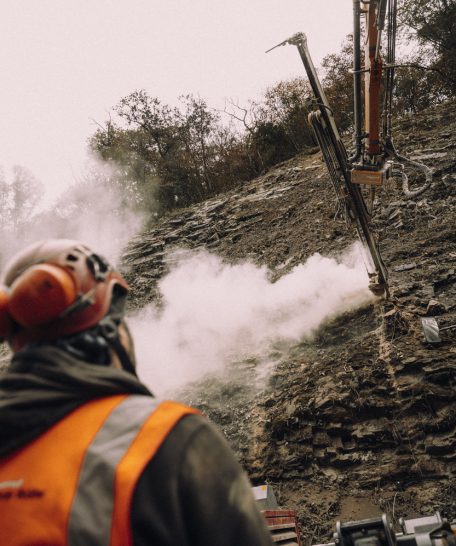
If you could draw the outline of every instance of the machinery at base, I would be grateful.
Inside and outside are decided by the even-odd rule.
[[[385,513],[380,517],[348,522],[337,522],[333,542],[313,546],[456,546],[456,521],[452,525],[437,512],[433,515],[410,519],[400,519],[399,524],[401,528],[401,532],[395,533],[391,522]],[[303,542],[296,512],[292,510],[284,509],[279,507],[271,486],[265,484],[251,488],[265,518],[274,543],[283,546],[302,546]]]
[[[365,261],[370,280],[370,288],[376,295],[388,294],[388,273],[379,251],[378,241],[370,226],[370,214],[363,195],[362,187],[369,187],[372,203],[376,188],[381,187],[393,172],[401,174],[403,190],[406,198],[415,197],[427,189],[432,181],[432,172],[428,167],[400,155],[394,147],[391,128],[392,124],[393,89],[394,84],[397,0],[353,0],[353,22],[354,130],[354,153],[349,156],[335,122],[333,112],[326,97],[310,55],[305,34],[298,33],[267,51],[288,44],[296,46],[303,62],[318,108],[315,112],[310,113],[309,120],[324,158],[340,207],[355,226],[366,253]],[[422,171],[425,176],[425,183],[417,189],[410,190],[404,168],[406,164]],[[361,20],[364,16],[365,22],[365,67],[361,66],[362,55],[361,44]],[[386,31],[387,38],[385,63],[381,56],[382,35]],[[364,95],[362,91],[362,79],[364,75]]]
[[[456,546],[456,524],[451,524],[440,516],[438,512],[431,516],[400,520],[401,532],[395,533],[389,519],[385,514],[381,517],[343,523],[337,522],[334,541],[320,546]]]

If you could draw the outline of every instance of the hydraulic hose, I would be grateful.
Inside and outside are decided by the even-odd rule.
[[[390,142],[387,152],[399,163],[403,166],[408,165],[416,168],[424,173],[425,177],[425,181],[423,185],[414,190],[410,190],[409,185],[409,178],[403,169],[400,172],[402,179],[402,191],[407,199],[411,199],[416,197],[426,191],[430,186],[432,184],[433,176],[432,170],[427,166],[417,161],[405,157],[399,154]]]

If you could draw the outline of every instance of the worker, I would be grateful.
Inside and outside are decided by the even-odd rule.
[[[273,544],[263,518],[255,503],[248,480],[220,433],[196,410],[171,401],[158,402],[136,375],[133,343],[124,318],[126,298],[129,288],[125,280],[100,256],[84,245],[72,240],[48,240],[28,247],[11,260],[4,271],[0,296],[0,335],[12,348],[13,358],[8,368],[0,378],[0,517],[1,543],[10,546],[57,545],[80,546],[185,546],[252,546]]]

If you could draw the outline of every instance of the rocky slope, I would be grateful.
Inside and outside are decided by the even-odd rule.
[[[293,345],[281,343],[271,348],[269,358],[275,365],[260,388],[256,380],[258,361],[255,356],[232,363],[224,375],[209,376],[175,395],[203,410],[222,429],[254,483],[271,482],[281,504],[299,511],[306,544],[328,540],[336,519],[359,519],[387,511],[395,518],[438,511],[449,517],[456,517],[456,405],[455,401],[456,329],[442,332],[442,343],[433,346],[424,340],[420,317],[436,316],[441,327],[456,323],[456,102],[402,120],[395,131],[398,150],[430,165],[434,173],[433,187],[413,201],[403,199],[399,181],[390,181],[374,202],[374,223],[381,237],[381,251],[390,273],[391,297],[367,305],[323,324],[314,337]],[[160,300],[156,282],[166,274],[170,263],[165,259],[172,248],[207,248],[231,264],[247,260],[270,267],[273,279],[279,279],[316,252],[338,256],[356,237],[337,212],[333,191],[319,153],[297,157],[270,170],[267,174],[223,195],[164,217],[131,242],[123,258],[125,272],[133,288],[132,307],[141,307],[153,300]],[[7,358],[3,348],[0,359]]]
[[[451,103],[400,121],[396,131],[396,145],[403,153],[428,164],[434,171],[433,187],[415,200],[404,200],[398,181],[391,180],[374,202],[374,222],[381,236],[381,250],[390,273],[391,296],[324,324],[312,340],[307,339],[296,345],[276,347],[273,357],[276,364],[265,387],[260,391],[252,386],[255,359],[234,366],[225,377],[210,377],[178,395],[202,409],[221,427],[254,482],[272,482],[281,503],[299,510],[307,543],[326,539],[337,518],[363,518],[387,510],[396,517],[440,510],[449,517],[456,517],[455,483],[456,411],[455,397],[456,329],[442,332],[443,342],[435,346],[425,342],[419,318],[438,315],[440,327],[456,323],[456,231],[454,225],[456,206],[456,103]],[[167,271],[164,255],[171,247],[207,248],[232,263],[246,259],[269,266],[277,279],[317,251],[329,256],[339,254],[354,238],[353,232],[336,213],[335,198],[319,153],[299,156],[276,167],[263,176],[228,193],[166,217],[131,243],[123,259],[134,290],[135,304],[140,306],[157,297],[156,283]]]

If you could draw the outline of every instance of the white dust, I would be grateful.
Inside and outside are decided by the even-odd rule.
[[[230,363],[247,358],[264,356],[274,343],[281,341],[293,342],[311,336],[326,319],[370,301],[372,296],[368,289],[368,279],[358,245],[337,260],[316,254],[275,282],[270,282],[271,271],[248,262],[235,265],[226,264],[220,258],[205,251],[182,251],[170,256],[170,273],[159,282],[163,306],[150,305],[130,319],[135,340],[140,376],[157,395],[171,392],[210,373],[222,373]],[[128,190],[114,180],[118,173],[108,165],[93,160],[84,177],[62,195],[53,207],[38,213],[18,228],[13,218],[15,229],[6,227],[0,240],[0,261],[4,264],[9,257],[27,244],[47,238],[71,238],[84,242],[116,264],[126,243],[143,227],[144,215],[124,199]]]
[[[293,342],[309,336],[328,318],[371,301],[373,297],[368,288],[368,279],[358,244],[338,260],[316,254],[310,257],[305,264],[299,265],[275,282],[269,280],[270,273],[267,268],[247,263],[229,266],[216,256],[204,251],[182,252],[173,258],[174,263],[169,274],[159,282],[164,304],[160,309],[151,304],[130,320],[135,340],[140,377],[158,395],[171,392],[188,383],[202,378],[205,374],[222,372],[227,365],[234,360],[262,353],[275,342],[283,340]]]
[[[145,215],[128,200],[128,189],[119,182],[118,168],[91,156],[87,163],[85,169],[73,185],[61,194],[52,205],[18,224],[13,217],[10,228],[6,226],[0,239],[0,262],[4,265],[7,260],[19,250],[34,242],[50,238],[74,239],[83,242],[105,257],[112,263],[117,263],[126,244],[143,227]]]

